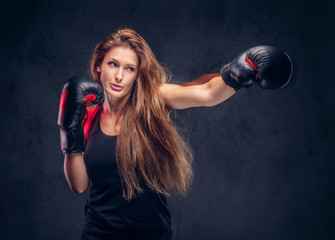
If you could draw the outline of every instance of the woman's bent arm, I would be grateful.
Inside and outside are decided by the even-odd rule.
[[[72,153],[74,154],[65,155],[64,162],[64,170],[65,176],[72,191],[76,193],[81,194],[85,192],[88,188],[89,182],[89,178],[87,174],[86,168],[83,156],[84,153]]]

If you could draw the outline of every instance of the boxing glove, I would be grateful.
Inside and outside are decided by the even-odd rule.
[[[249,88],[256,83],[260,87],[264,89],[277,89],[285,86],[290,80],[292,73],[292,63],[290,57],[283,51],[271,46],[258,46],[249,49],[243,53],[235,57],[231,63],[223,67],[220,72],[221,75],[227,85],[233,88],[237,91],[243,87]]]
[[[64,85],[61,96],[58,118],[58,124],[60,128],[61,151],[65,154],[80,153],[85,151],[84,132],[83,126],[84,126],[87,115],[86,107],[89,100],[93,104],[100,104],[103,100],[103,89],[100,84],[87,77],[77,76],[69,79]]]

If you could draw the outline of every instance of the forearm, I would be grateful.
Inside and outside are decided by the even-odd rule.
[[[204,74],[199,77],[196,79],[192,81],[181,84],[183,86],[188,86],[199,85],[204,84],[208,82],[212,79],[221,75],[218,73],[210,73],[208,74]]]
[[[83,157],[83,153],[75,153],[77,154],[73,154],[65,155],[64,162],[64,170],[65,176],[72,191],[79,194],[83,193],[87,190],[89,183],[89,178],[87,174],[86,168]]]
[[[206,83],[207,99],[205,105],[206,106],[214,106],[220,103],[221,103],[231,97],[236,91],[232,88],[225,84],[225,83],[220,75],[219,75],[212,78]]]

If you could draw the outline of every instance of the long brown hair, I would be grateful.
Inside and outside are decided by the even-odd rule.
[[[129,48],[135,51],[139,60],[139,70],[137,79],[134,84],[130,97],[123,110],[123,117],[121,131],[117,139],[117,162],[121,178],[123,190],[123,196],[129,200],[138,192],[143,192],[139,182],[139,177],[143,177],[147,185],[152,189],[163,194],[169,195],[169,191],[185,195],[193,179],[192,164],[193,158],[192,153],[187,143],[179,133],[170,118],[169,113],[170,109],[164,101],[163,97],[159,93],[159,84],[169,81],[169,76],[163,67],[159,64],[147,43],[140,35],[133,30],[128,28],[120,28],[98,44],[95,49],[91,63],[91,72],[93,79],[100,83],[100,76],[97,67],[100,66],[107,52],[114,47],[120,46]],[[105,105],[108,101],[105,92]]]

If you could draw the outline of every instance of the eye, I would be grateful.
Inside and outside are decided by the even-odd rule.
[[[133,67],[127,67],[126,69],[128,70],[126,71],[133,72],[135,71],[135,68]]]
[[[117,63],[116,63],[112,61],[107,63],[109,64],[108,65],[112,66],[113,67],[117,67]]]

